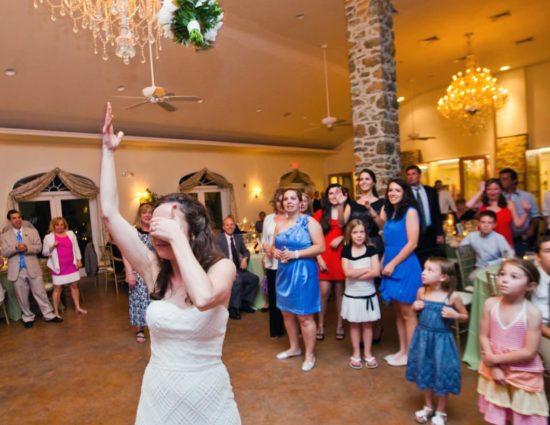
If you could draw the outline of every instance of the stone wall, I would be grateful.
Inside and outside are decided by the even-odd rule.
[[[392,13],[393,9],[389,0],[345,0],[345,5],[348,27],[349,63],[354,131],[354,155],[356,172],[366,167],[372,169],[377,175],[380,185],[384,186],[389,179],[400,176],[398,105],[396,98],[396,75]]]
[[[525,188],[526,172],[526,152],[528,144],[527,135],[519,135],[515,136],[496,138],[495,161],[495,175],[497,175],[498,171],[504,168],[513,168],[518,174],[518,178],[519,182],[518,186],[521,190]]]

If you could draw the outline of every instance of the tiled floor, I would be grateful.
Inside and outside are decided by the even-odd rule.
[[[78,316],[72,311],[66,312],[64,324],[48,324],[37,320],[35,327],[27,331],[20,323],[0,324],[0,425],[63,424],[132,424],[140,392],[141,378],[149,356],[149,344],[137,344],[127,318],[127,298],[124,291],[117,297],[112,287],[106,295],[90,281],[83,283],[84,306],[90,313],[86,316]],[[415,424],[413,412],[422,406],[422,397],[413,384],[404,381],[404,368],[393,368],[383,364],[382,357],[396,348],[390,308],[383,311],[386,325],[383,341],[374,351],[381,364],[377,370],[353,370],[347,365],[350,352],[349,338],[339,342],[334,339],[334,320],[329,321],[326,338],[317,348],[318,364],[312,372],[304,373],[300,371],[301,359],[297,358],[281,361],[275,359],[275,354],[287,347],[286,339],[272,340],[268,337],[267,313],[244,314],[242,321],[230,321],[224,348],[224,361],[228,368],[244,425],[383,424]],[[483,424],[477,409],[475,390],[477,375],[464,367],[462,395],[450,399],[449,424]],[[333,304],[329,315],[334,316]]]

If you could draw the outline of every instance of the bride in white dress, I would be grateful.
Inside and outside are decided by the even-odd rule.
[[[152,253],[140,240],[136,230],[119,214],[114,153],[122,138],[122,131],[115,135],[113,130],[111,105],[107,104],[103,133],[100,193],[102,214],[108,230],[124,256],[144,279],[154,300],[147,309],[146,317],[151,336],[151,357],[144,374],[139,405],[135,424],[146,425],[190,424],[195,425],[218,424],[237,425],[241,423],[227,371],[221,360],[222,347],[228,319],[227,307],[236,271],[232,262],[224,258],[215,250],[206,209],[200,203],[181,193],[167,195],[157,202],[151,223],[151,235],[156,254]]]

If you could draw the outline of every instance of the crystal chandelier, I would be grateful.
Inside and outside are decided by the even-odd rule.
[[[145,53],[144,48],[149,41],[156,46],[157,52],[161,49],[160,41],[162,33],[162,29],[157,22],[156,15],[161,5],[161,0],[33,0],[34,7],[38,9],[38,4],[47,3],[50,7],[52,21],[56,21],[58,16],[63,17],[68,15],[73,20],[73,32],[78,33],[81,29],[88,30],[92,33],[94,46],[94,53],[98,54],[101,48],[103,61],[109,59],[108,48],[114,48],[116,56],[120,57],[126,65],[135,56],[137,47],[141,50],[141,61],[145,63]]]
[[[507,89],[497,86],[497,80],[491,74],[490,69],[478,67],[476,58],[471,51],[471,41],[472,33],[467,33],[466,36],[468,40],[467,45],[466,68],[465,72],[459,72],[452,77],[452,81],[446,91],[446,95],[438,100],[437,108],[441,115],[466,129],[472,133],[485,127],[486,123],[491,120],[495,111],[503,107],[508,99]]]

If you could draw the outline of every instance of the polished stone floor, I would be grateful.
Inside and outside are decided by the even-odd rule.
[[[32,329],[24,329],[19,321],[8,326],[0,321],[0,425],[63,424],[132,424],[140,392],[141,378],[149,356],[149,344],[137,344],[127,318],[127,297],[124,290],[117,296],[111,286],[106,294],[102,286],[97,288],[92,280],[83,282],[84,306],[89,312],[87,316],[79,316],[69,309],[62,324],[48,324],[38,320]],[[377,370],[353,370],[348,365],[350,350],[349,338],[339,342],[334,339],[334,306],[330,305],[327,339],[317,347],[318,365],[309,373],[300,372],[301,359],[297,358],[281,361],[275,359],[275,354],[287,347],[286,339],[272,340],[268,337],[267,313],[244,314],[242,321],[230,321],[224,348],[224,361],[228,368],[244,425],[383,424],[415,424],[413,412],[422,406],[422,397],[413,384],[404,381],[404,368],[393,368],[382,363],[382,357],[396,348],[396,336],[392,325],[391,310],[385,308],[385,331],[383,341],[374,351],[381,364]],[[476,402],[476,373],[463,368],[463,394],[451,398],[448,411],[450,424],[483,424]]]

